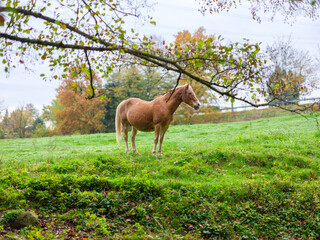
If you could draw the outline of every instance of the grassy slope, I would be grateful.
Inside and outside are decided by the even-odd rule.
[[[170,127],[165,137],[163,149],[164,156],[156,159],[151,156],[154,134],[138,132],[136,143],[140,156],[124,154],[124,143],[117,145],[114,134],[102,134],[31,139],[20,139],[0,140],[0,210],[5,211],[3,216],[10,219],[8,209],[32,209],[40,212],[48,229],[25,230],[21,233],[29,237],[38,234],[50,239],[52,235],[71,238],[107,236],[112,237],[144,238],[149,235],[158,238],[168,237],[213,238],[255,239],[259,237],[274,239],[296,238],[315,239],[320,237],[319,201],[320,135],[316,120],[320,118],[319,112],[307,120],[299,116],[262,119],[248,122],[175,126]],[[68,225],[64,232],[56,230],[57,221],[60,225]]]

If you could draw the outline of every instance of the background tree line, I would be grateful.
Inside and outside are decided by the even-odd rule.
[[[28,104],[25,106],[21,106],[9,113],[8,109],[3,109],[3,115],[0,123],[0,138],[9,138],[20,137],[18,138],[30,137],[33,133],[40,132],[45,130],[44,122],[41,118],[38,111],[33,104]]]
[[[50,104],[43,107],[41,116],[37,109],[31,104],[19,107],[10,113],[4,108],[0,124],[0,137],[4,138],[40,136],[49,136],[55,134],[61,134],[61,135],[78,133],[83,134],[102,132],[114,132],[114,127],[115,111],[117,106],[121,101],[130,97],[135,97],[144,99],[148,101],[169,91],[174,85],[176,81],[175,77],[152,68],[139,68],[134,65],[123,71],[111,74],[109,78],[105,79],[103,85],[101,79],[95,75],[94,80],[94,88],[107,97],[96,97],[92,99],[88,99],[89,92],[87,91],[89,82],[88,76],[82,74],[75,76],[68,75],[61,83],[57,91],[56,97]],[[46,131],[41,132],[40,129],[45,128],[44,122],[49,123]]]

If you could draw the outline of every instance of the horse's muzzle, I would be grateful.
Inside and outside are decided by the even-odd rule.
[[[197,110],[200,108],[200,103],[198,102],[194,104],[194,109]]]

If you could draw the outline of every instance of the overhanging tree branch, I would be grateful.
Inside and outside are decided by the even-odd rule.
[[[162,51],[154,48],[151,40],[146,37],[142,39],[136,37],[132,38],[125,35],[126,31],[119,26],[108,25],[96,5],[92,4],[94,0],[79,1],[73,12],[75,16],[69,19],[66,16],[63,20],[59,19],[59,13],[54,17],[47,16],[44,9],[33,9],[34,5],[29,9],[24,9],[28,6],[20,7],[0,7],[0,12],[7,12],[17,16],[18,22],[13,22],[14,26],[4,32],[0,32],[0,39],[14,41],[26,44],[23,47],[30,45],[39,46],[45,50],[47,46],[55,50],[65,51],[65,56],[72,55],[73,50],[78,50],[79,54],[76,58],[77,62],[81,62],[81,58],[85,58],[91,75],[93,69],[99,69],[101,72],[101,65],[112,66],[114,62],[119,60],[123,55],[132,56],[142,62],[145,61],[173,72],[179,74],[178,81],[182,74],[200,83],[224,97],[236,99],[256,107],[269,105],[266,103],[258,104],[255,98],[247,98],[237,92],[242,91],[253,91],[255,85],[259,84],[261,76],[257,73],[262,67],[262,63],[256,56],[259,51],[259,47],[255,45],[245,44],[237,49],[236,45],[227,46],[219,45],[214,45],[212,40],[195,44],[192,49],[187,51],[177,46],[167,46]],[[39,36],[35,36],[36,30],[30,34],[20,26],[26,26],[24,21],[21,20],[23,16],[27,16],[42,20],[52,39],[47,40],[41,30]],[[89,50],[96,57],[94,52],[103,56],[107,56],[107,53],[113,53],[114,59],[106,57],[98,60],[94,58],[89,59],[88,54]],[[69,58],[54,60],[55,56],[50,48],[49,51],[54,62],[53,66],[68,63]],[[80,2],[84,3],[81,19],[81,24],[76,20],[79,16]],[[221,81],[227,73],[234,79],[226,82]],[[90,74],[91,86],[93,90],[93,78]],[[121,22],[122,19],[112,20],[116,23]],[[197,69],[202,69],[198,71],[205,74],[199,76]],[[103,30],[99,24],[106,26]],[[245,86],[237,88],[240,83]],[[3,46],[8,46],[3,42]],[[8,49],[6,54],[10,54]],[[105,61],[102,65],[100,61]],[[70,4],[69,8],[74,7]],[[90,14],[86,14],[89,10]],[[49,15],[53,15],[50,11]],[[8,32],[13,29],[11,33]]]
[[[117,47],[98,47],[86,46],[70,44],[65,44],[62,42],[53,42],[36,39],[33,39],[21,37],[4,33],[0,33],[0,38],[7,39],[15,41],[22,43],[33,44],[37,45],[54,47],[58,49],[67,49],[86,50],[90,50],[100,52],[121,50]]]

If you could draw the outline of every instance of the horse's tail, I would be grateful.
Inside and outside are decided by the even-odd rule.
[[[117,142],[119,145],[121,138],[121,126],[120,111],[120,107],[121,103],[120,103],[117,108],[116,111],[115,124],[116,136]]]

